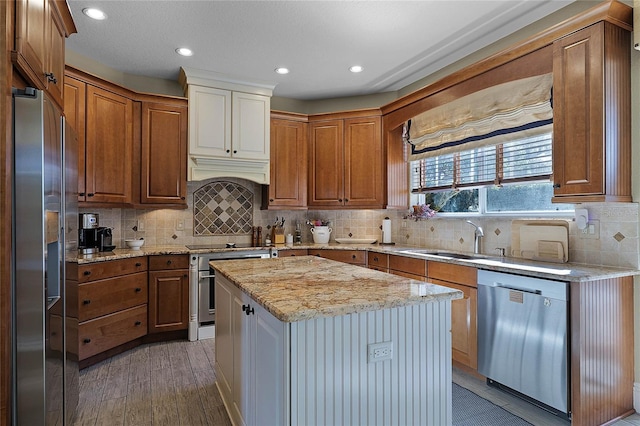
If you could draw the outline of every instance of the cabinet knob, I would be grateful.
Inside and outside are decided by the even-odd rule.
[[[83,343],[86,344],[90,343],[91,341],[91,339],[89,338],[85,338],[84,340],[83,338]]]
[[[91,271],[84,271],[83,275],[86,276],[87,276],[91,275]]]
[[[85,193],[83,192],[79,192],[78,195],[81,196],[85,196]]]
[[[340,199],[337,200],[340,202],[344,201],[340,198]]]
[[[167,265],[171,265],[172,263],[172,261],[171,260],[167,260]]]
[[[226,153],[230,153],[230,150],[228,149],[227,148]]]
[[[356,259],[356,255],[354,253],[352,256],[352,259],[356,260],[354,259]]]
[[[46,75],[47,81],[51,82],[55,84],[57,84],[57,78],[56,78],[54,73],[48,72],[44,74]]]
[[[372,259],[376,262],[377,262],[380,260],[376,257],[375,257]]]
[[[134,265],[137,267],[141,267],[143,265],[139,262],[138,262]]]
[[[237,150],[235,150],[234,149],[233,154],[236,154],[237,152]]]
[[[348,202],[349,202],[349,200],[345,198],[345,203]]]
[[[274,202],[274,199],[269,199],[269,202]]]
[[[83,300],[83,304],[85,305],[89,305],[91,302],[91,300],[90,300],[86,299],[88,300]]]
[[[96,194],[92,193],[88,193],[87,195],[88,197],[92,197]]]
[[[254,314],[254,308],[253,308],[248,305],[247,304],[247,309],[245,311],[246,315],[248,316],[252,314]]]
[[[188,274],[184,274],[183,277],[184,278],[188,278]]]
[[[553,187],[554,189],[558,189],[562,186],[559,184],[554,184]]]
[[[135,288],[135,292],[137,293],[141,292],[141,288],[140,287],[136,287],[138,288]]]
[[[242,311],[245,312],[248,308],[249,310],[249,305],[244,305],[243,303],[242,307]]]
[[[183,196],[182,195],[181,200],[185,200],[185,197]]]
[[[142,324],[141,321],[136,321],[135,324],[135,326],[140,326]]]

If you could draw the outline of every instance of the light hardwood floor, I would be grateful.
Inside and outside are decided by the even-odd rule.
[[[144,345],[80,371],[80,399],[74,425],[122,425],[151,426],[166,425],[170,426],[231,425],[215,384],[214,363],[214,339],[195,341],[176,341]]]
[[[184,340],[144,345],[80,371],[80,398],[75,425],[96,426],[100,425],[171,426],[226,426],[231,424],[215,384],[214,363],[214,339],[192,342]],[[537,426],[569,426],[570,423],[515,397],[490,387],[482,380],[454,368],[452,377],[455,382]],[[615,426],[640,426],[640,415],[636,414],[616,423]]]

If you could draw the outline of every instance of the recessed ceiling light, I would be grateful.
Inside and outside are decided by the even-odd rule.
[[[357,73],[362,72],[364,68],[363,67],[358,65],[353,65],[355,66],[352,66],[348,69],[353,73]]]
[[[103,20],[107,18],[107,15],[102,11],[98,9],[94,8],[84,8],[82,11],[85,15],[93,19],[98,20]]]
[[[275,69],[275,72],[279,74],[287,74],[289,73],[289,69],[284,67],[279,67]]]
[[[185,56],[191,56],[193,55],[193,51],[191,49],[184,47],[180,47],[182,48],[178,48],[174,51],[180,55]]]

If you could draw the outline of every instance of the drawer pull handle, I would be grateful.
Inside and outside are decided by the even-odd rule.
[[[242,310],[244,311],[247,316],[254,313],[254,308],[251,308],[250,305],[242,305]]]
[[[373,259],[376,263],[377,262],[379,261],[378,257],[374,257]]]
[[[91,342],[91,339],[89,338],[85,338],[83,341],[84,344],[87,344]]]
[[[140,326],[142,324],[141,321],[136,321],[135,324],[135,326]]]
[[[138,288],[135,288],[135,292],[137,293],[141,292],[141,288],[140,287],[136,287]]]
[[[141,267],[142,265],[142,264],[138,262],[138,263],[135,264],[136,267]]]
[[[83,192],[78,193],[79,196],[85,196],[85,193]]]
[[[91,271],[84,271],[84,276],[88,276],[91,275]]]
[[[183,277],[184,278],[188,278],[188,274],[184,274]]]
[[[46,72],[48,73],[45,73],[45,77],[46,77],[48,82],[50,82],[54,84],[57,84],[57,78],[56,78],[54,73],[50,72]]]
[[[559,189],[561,186],[561,184],[554,184],[553,187],[553,189]]]
[[[92,193],[88,193],[87,195],[88,197],[92,197],[96,194]]]
[[[86,299],[88,300],[83,300],[83,304],[85,305],[89,305],[91,302],[91,300],[90,300]]]

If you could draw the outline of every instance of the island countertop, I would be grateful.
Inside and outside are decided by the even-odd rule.
[[[459,299],[464,296],[461,291],[437,285],[314,256],[301,256],[284,258],[262,259],[225,260],[209,262],[211,266],[220,274],[226,277],[230,282],[252,298],[278,319],[285,322],[303,321],[320,317],[333,317],[353,313],[386,309],[396,307],[420,304],[443,299]]]

